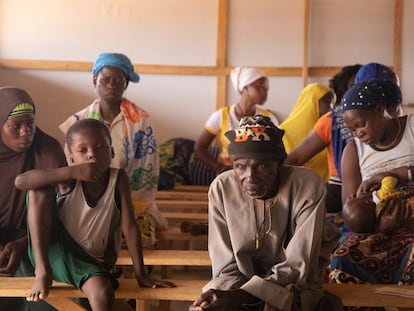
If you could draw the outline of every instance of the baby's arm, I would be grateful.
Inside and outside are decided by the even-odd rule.
[[[132,259],[137,280],[140,286],[145,287],[150,287],[154,288],[159,287],[174,287],[175,285],[171,282],[153,279],[146,274],[143,259],[143,252],[141,238],[141,233],[138,225],[135,220],[130,187],[129,180],[124,170],[120,170],[119,172],[116,190],[116,196],[121,208],[122,229],[129,252]]]

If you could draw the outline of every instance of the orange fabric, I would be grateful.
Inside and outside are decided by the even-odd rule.
[[[338,177],[338,173],[335,166],[334,160],[334,156],[332,144],[332,113],[328,112],[318,119],[314,127],[315,132],[322,140],[322,141],[326,143],[328,147],[328,162],[329,172],[330,176]]]

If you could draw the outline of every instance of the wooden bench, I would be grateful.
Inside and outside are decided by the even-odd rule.
[[[208,219],[208,205],[207,192],[192,192],[171,190],[173,191],[159,191],[156,200],[156,204],[161,214],[168,220],[176,220],[180,221],[184,220],[205,221]],[[133,196],[132,201],[134,205],[138,205],[136,198]]]
[[[165,249],[171,249],[173,241],[183,241],[186,249],[192,249],[194,241],[203,241],[206,250],[207,242],[207,235],[193,235],[189,232],[182,232],[180,226],[183,221],[187,221],[197,223],[208,223],[208,201],[192,200],[163,200],[157,199],[156,203],[161,215],[167,219],[169,224],[166,230],[157,231],[156,235],[159,241],[159,247]]]
[[[180,228],[171,226],[168,230],[163,231],[159,231],[157,232],[157,236],[160,240],[165,241],[174,241],[172,240],[181,241],[203,241],[206,243],[208,239],[208,235],[191,235],[191,233],[187,232],[182,232]]]
[[[207,193],[209,188],[209,186],[199,185],[175,185],[173,191],[177,191],[192,192],[202,192]]]
[[[211,267],[211,261],[207,250],[144,250],[143,257],[144,261],[144,265],[151,266],[157,266],[161,267],[160,272],[162,278],[171,278],[174,273],[181,272],[188,274],[190,270],[190,267]],[[133,263],[128,250],[121,250],[117,260],[116,265],[121,266],[132,266]],[[123,276],[127,278],[134,278],[134,273],[132,268],[128,269],[123,269]],[[207,274],[207,270],[203,270],[204,275],[211,275],[211,269]],[[176,267],[173,270],[172,267]],[[197,270],[198,272],[202,270]]]
[[[167,220],[171,221],[175,221],[179,222],[184,221],[207,222],[208,220],[208,215],[207,213],[203,213],[193,212],[189,211],[191,212],[161,212],[161,215],[165,217]]]
[[[196,200],[176,199],[156,199],[157,208],[161,210],[159,211],[166,210],[177,210],[200,210],[206,212],[208,211],[208,201],[206,200]]]
[[[414,286],[383,285],[341,284],[324,284],[324,289],[329,292],[339,297],[342,301],[344,306],[390,307],[396,307],[400,310],[413,310],[414,306],[414,299],[395,295],[387,295],[378,293],[377,291],[386,288],[390,288],[399,292],[414,294]],[[115,293],[116,298],[125,299],[137,299],[136,310],[148,310],[148,302],[152,300],[161,300],[192,301],[200,295],[203,286],[208,282],[205,280],[170,280],[178,286],[174,288],[159,288],[155,289],[145,288],[140,288],[135,279],[120,279],[120,287]],[[81,291],[69,285],[62,283],[54,282],[47,301],[61,311],[72,310],[70,311],[84,310],[77,307],[70,299],[74,297],[85,297]],[[0,297],[25,297],[27,292],[30,291],[34,281],[33,277],[7,277],[1,278]]]
[[[211,261],[209,256],[208,251],[198,250],[144,250],[143,257],[145,265],[170,266],[211,266]],[[129,250],[121,250],[119,254],[118,259],[115,265],[132,265],[132,260],[128,251]]]
[[[208,220],[208,200],[187,200],[179,199],[175,200],[169,199],[162,200],[157,198],[156,203],[161,215],[167,219],[169,223],[169,229],[173,230],[166,230],[166,232],[160,232],[160,234],[163,239],[167,239],[172,240],[175,236],[176,232],[175,228],[179,228],[182,221],[199,222],[206,223]],[[194,240],[192,234],[184,234],[185,240]]]
[[[201,292],[202,286],[208,282],[205,280],[170,280],[176,284],[176,288],[143,288],[139,287],[135,279],[123,279],[119,279],[120,286],[115,292],[115,297],[119,299],[136,299],[136,310],[143,311],[149,310],[149,303],[151,300],[186,301],[191,301],[198,297]],[[58,282],[53,282],[49,295],[46,301],[60,311],[83,311],[85,310],[70,299],[72,298],[85,297],[84,293],[70,285]],[[30,290],[34,282],[34,277],[6,277],[1,278],[0,297],[25,297]]]
[[[168,230],[158,231],[156,235],[159,241],[159,247],[165,249],[178,248],[193,249],[195,244],[204,249],[207,249],[207,235],[193,235],[189,232],[181,232],[180,226],[183,221],[199,223],[207,223],[208,219],[208,186],[177,186],[172,190],[162,190],[157,192],[156,203],[161,215],[167,219],[169,224]],[[137,204],[134,198],[132,203]],[[179,244],[173,241],[181,241]]]
[[[196,267],[211,267],[211,262],[208,251],[196,250],[144,250],[143,256],[145,265],[154,265],[161,266],[162,270],[161,271],[162,279],[171,278],[172,271],[166,267],[176,266],[181,266],[187,269],[189,266]],[[122,265],[127,266],[132,265],[132,260],[128,251],[129,250],[121,250],[117,259],[116,265]],[[159,301],[159,306],[158,310],[170,310],[170,300]],[[128,274],[130,278],[133,278],[133,274]],[[142,300],[140,305],[146,305]],[[188,274],[188,268],[185,273]],[[208,278],[211,275],[209,271]]]
[[[162,191],[158,191],[156,199],[167,200],[194,200],[207,201],[208,197],[207,192],[203,192],[199,191],[196,192],[188,191],[166,190],[160,190]]]
[[[414,310],[414,286],[404,285],[406,286],[400,286],[392,284],[371,285],[367,284],[324,284],[324,289],[328,292],[338,296],[341,300],[344,306],[353,306],[376,307],[390,307],[388,308],[396,307],[400,310]],[[390,288],[395,292],[410,292],[413,298],[409,298],[395,295],[383,294],[379,293],[379,291]]]

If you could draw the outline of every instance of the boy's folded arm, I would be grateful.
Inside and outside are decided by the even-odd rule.
[[[27,190],[38,189],[46,186],[53,185],[67,181],[72,179],[72,167],[62,167],[58,168],[40,169],[35,169],[27,171],[18,175],[15,180],[15,185],[17,189],[23,190]]]

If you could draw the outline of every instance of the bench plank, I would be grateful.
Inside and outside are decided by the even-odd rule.
[[[208,215],[207,213],[181,212],[161,212],[161,215],[167,219],[174,220],[190,220],[203,221],[207,221],[208,219]]]
[[[200,210],[207,213],[208,209],[208,203],[207,201],[197,200],[156,200],[156,202],[157,206],[160,211],[179,210],[178,211],[184,210],[190,212],[196,210]]]
[[[203,192],[207,193],[209,188],[209,186],[197,185],[177,185],[171,190],[176,191],[186,191],[199,192]]]
[[[135,279],[120,278],[119,280],[120,286],[115,292],[115,297],[122,299],[160,300],[190,301],[196,298],[201,292],[201,288],[208,282],[205,280],[170,280],[177,285],[173,288],[155,288],[157,289],[139,287]],[[34,282],[34,277],[2,277],[2,285],[0,288],[0,297],[25,297],[26,295],[31,289]],[[64,298],[85,297],[85,294],[81,290],[77,289],[71,285],[64,283],[53,281],[52,287],[49,293],[49,298]]]
[[[156,197],[156,205],[162,216],[168,221],[169,225],[166,230],[158,231],[156,235],[161,248],[169,248],[174,247],[174,241],[181,241],[185,243],[183,247],[188,249],[192,249],[194,243],[203,242],[207,242],[207,235],[192,235],[188,232],[181,232],[180,225],[184,221],[208,223],[208,192],[209,186],[179,185],[171,190],[159,190]],[[139,210],[139,205],[136,198],[133,195],[132,200],[135,207]]]
[[[211,262],[208,251],[198,250],[144,250],[144,254],[143,256],[145,265],[175,266],[210,266]],[[118,259],[116,263],[118,265],[132,265],[132,260],[128,250],[121,250],[119,254]]]
[[[166,230],[161,231],[157,231],[157,237],[161,240],[196,240],[207,241],[208,239],[208,235],[191,235],[191,233],[187,232],[182,232],[180,228],[171,226]]]
[[[363,306],[372,307],[376,306],[389,307],[410,308],[414,307],[414,299],[391,295],[387,295],[374,292],[386,285],[348,284],[324,284],[324,289],[329,292],[338,296],[342,301],[344,306]],[[115,293],[116,298],[127,299],[150,300],[164,300],[191,301],[197,297],[201,293],[202,287],[208,282],[205,280],[170,280],[178,286],[174,288],[162,288],[152,289],[139,287],[135,279],[120,279],[120,287]],[[25,297],[27,292],[30,291],[34,281],[34,277],[3,277],[0,289],[0,296],[5,297]],[[58,298],[63,302],[67,301],[63,298],[78,297],[86,297],[81,291],[69,285],[57,282],[53,282],[53,286],[50,291],[49,298]],[[391,285],[387,284],[386,286],[404,290],[413,290],[414,286],[405,286]],[[55,299],[53,302],[60,301]]]
[[[202,192],[180,191],[174,191],[162,190],[157,192],[156,199],[159,200],[195,200],[206,201],[208,200],[208,196],[207,192]]]
[[[344,306],[353,306],[376,307],[414,307],[414,299],[390,295],[380,294],[375,292],[377,289],[385,286],[397,289],[414,289],[414,287],[409,285],[401,286],[388,284],[386,285],[380,284],[376,285],[366,284],[324,284],[324,289],[329,292],[337,296],[341,299]]]
[[[208,201],[202,200],[170,200],[172,199],[165,200],[161,200],[157,199],[156,202],[158,209],[192,209],[199,209],[207,211],[208,209]]]

